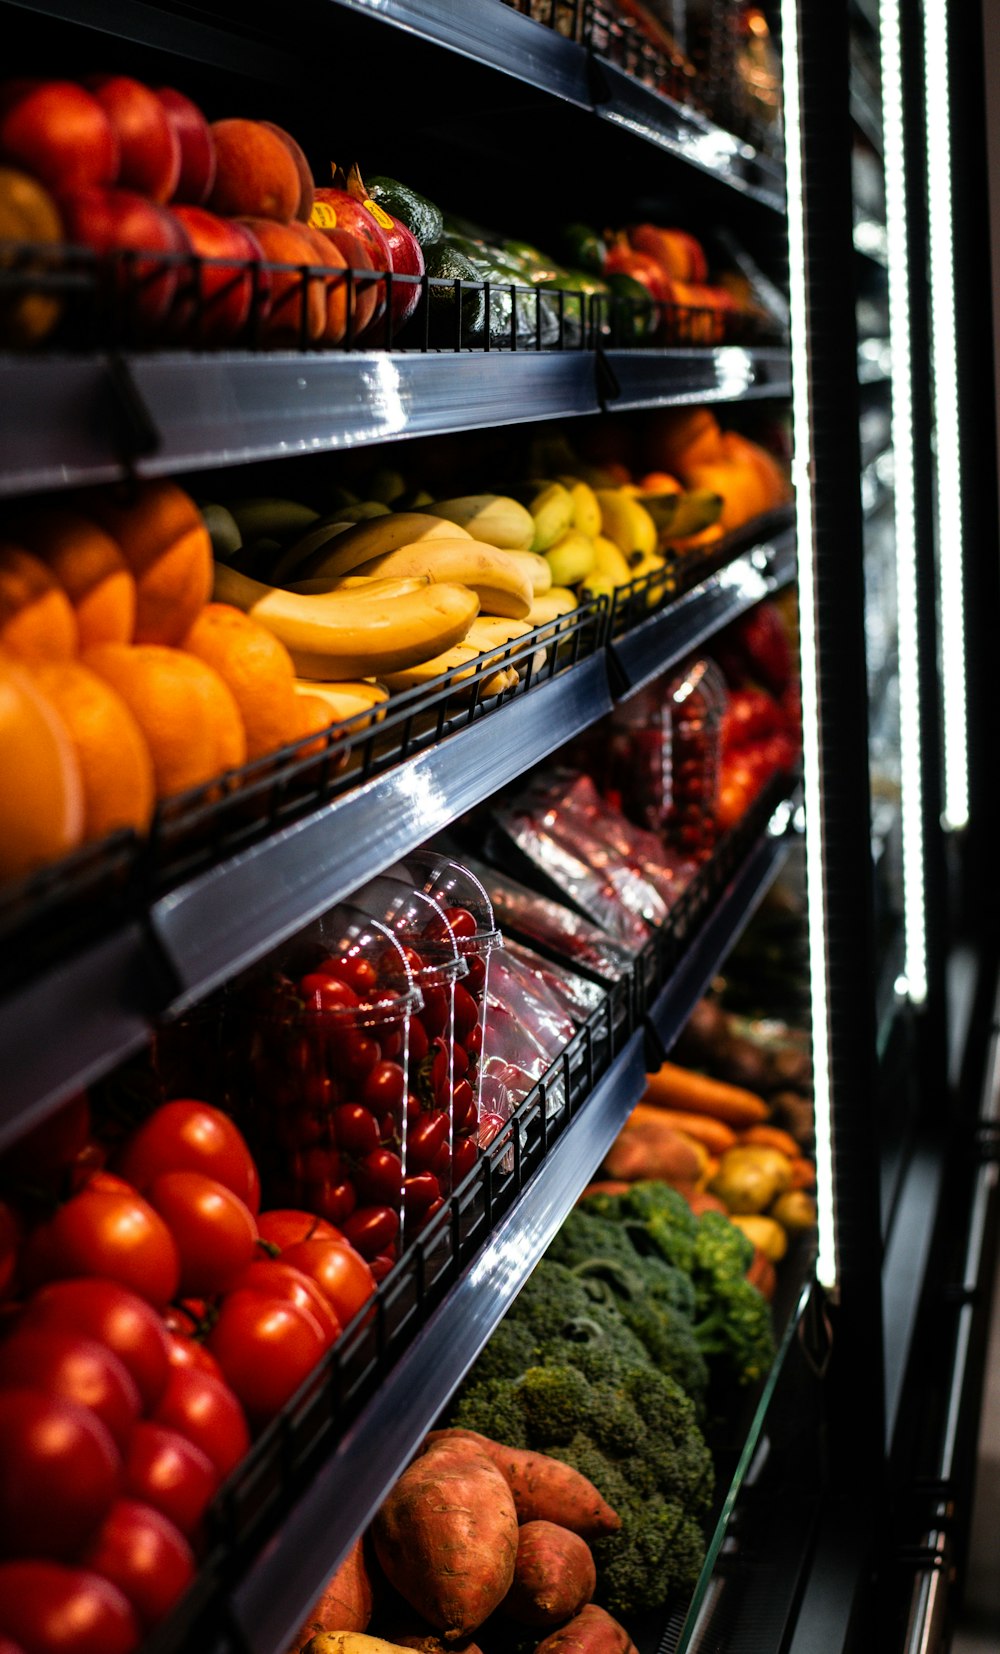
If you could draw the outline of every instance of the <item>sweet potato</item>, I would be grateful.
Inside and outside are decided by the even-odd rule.
[[[332,1631],[317,1633],[305,1646],[302,1654],[404,1654],[399,1646],[381,1638],[357,1632]]]
[[[816,1169],[814,1163],[806,1157],[798,1156],[791,1163],[791,1178],[790,1189],[795,1190],[813,1190],[816,1185]]]
[[[297,1654],[319,1631],[366,1631],[371,1619],[373,1604],[372,1583],[365,1563],[363,1539],[359,1537],[329,1582],[293,1641],[289,1654]]]
[[[727,1209],[722,1201],[706,1189],[695,1188],[689,1193],[685,1192],[685,1197],[692,1211],[699,1216],[705,1212],[712,1211],[727,1214]]]
[[[603,1609],[591,1603],[564,1625],[553,1632],[536,1646],[535,1654],[636,1654],[635,1647],[627,1631]]]
[[[504,1479],[513,1499],[518,1519],[522,1523],[537,1520],[547,1521],[568,1529],[588,1540],[618,1531],[621,1525],[620,1518],[586,1477],[571,1467],[540,1452],[508,1448],[474,1432],[454,1429],[432,1433],[428,1438],[430,1445],[464,1438],[487,1454]]]
[[[570,1530],[548,1521],[536,1520],[522,1524],[519,1534],[514,1580],[500,1610],[520,1624],[535,1627],[554,1627],[574,1616],[590,1601],[596,1588],[596,1570],[592,1554],[585,1540]]]
[[[708,1115],[701,1115],[688,1111],[663,1108],[656,1111],[674,1129],[702,1144],[711,1155],[721,1155],[738,1140],[734,1129],[721,1120]]]
[[[686,1139],[667,1125],[645,1124],[624,1127],[605,1157],[604,1166],[610,1178],[628,1181],[651,1180],[674,1184],[697,1181],[702,1171],[702,1160],[690,1139]]]
[[[665,1061],[655,1073],[647,1075],[647,1085],[643,1100],[646,1104],[709,1115],[738,1129],[765,1121],[769,1114],[768,1106],[761,1097],[745,1089],[712,1079],[705,1075]]]
[[[763,1297],[769,1301],[773,1298],[777,1282],[777,1276],[774,1264],[760,1248],[755,1248],[751,1263],[746,1273],[747,1280],[759,1290]]]
[[[797,1142],[789,1133],[778,1127],[762,1123],[745,1129],[740,1135],[740,1141],[745,1144],[772,1147],[783,1153],[791,1160],[799,1157],[799,1148]]]
[[[513,1580],[518,1538],[518,1519],[513,1496],[502,1474],[485,1454],[455,1452],[453,1445],[438,1453],[432,1445],[403,1472],[374,1519],[371,1533],[378,1562],[393,1588],[451,1644],[467,1639],[505,1597]]]

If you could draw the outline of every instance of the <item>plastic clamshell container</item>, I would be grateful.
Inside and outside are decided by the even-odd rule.
[[[717,813],[723,721],[727,704],[725,681],[719,667],[709,659],[699,657],[671,679],[666,692],[672,722],[672,801],[665,825],[669,838],[696,861],[709,858],[717,837]]]
[[[407,1134],[407,1073],[410,1018],[423,1006],[402,946],[389,926],[362,910],[345,904],[337,907],[293,941],[255,978],[247,1094],[248,1130],[262,1172],[266,1204],[308,1210],[336,1225],[368,1261],[378,1279],[387,1272],[406,1245],[405,1170]]]

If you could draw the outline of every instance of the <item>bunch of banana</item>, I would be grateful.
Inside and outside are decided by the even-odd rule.
[[[296,693],[318,697],[332,707],[336,721],[343,722],[368,712],[374,712],[374,717],[358,727],[367,729],[373,721],[378,721],[385,716],[384,710],[380,710],[389,699],[389,692],[386,686],[374,679],[331,681],[295,678]]]

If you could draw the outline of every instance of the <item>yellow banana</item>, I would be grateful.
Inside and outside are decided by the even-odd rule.
[[[405,546],[377,557],[359,566],[358,573],[381,577],[427,574],[435,582],[464,584],[477,593],[482,612],[522,619],[533,602],[530,581],[506,552],[466,537],[452,541],[442,539]]]
[[[673,589],[673,576],[663,557],[657,551],[641,557],[632,567],[632,580],[638,580],[650,577],[645,596],[646,607],[656,608],[667,592]]]
[[[601,530],[601,508],[595,492],[589,483],[581,478],[563,475],[556,479],[569,490],[572,503],[572,526],[591,537],[596,536]]]
[[[464,641],[473,644],[482,649],[494,646],[512,643],[529,634],[532,628],[527,622],[480,614],[472,624]]]
[[[594,566],[595,556],[593,539],[577,529],[569,529],[545,554],[551,570],[553,586],[566,587],[577,584],[590,573]]]
[[[578,606],[578,600],[575,592],[563,587],[553,586],[550,590],[536,598],[526,619],[533,629],[550,623],[572,613]]]
[[[527,549],[543,554],[571,528],[573,516],[573,501],[569,490],[559,482],[529,484],[524,493],[528,509],[534,521],[534,536]]]
[[[329,574],[339,576],[351,573],[361,564],[374,557],[425,539],[466,537],[464,530],[449,521],[420,512],[388,513],[356,523],[344,530],[339,524],[321,526],[302,537],[290,550],[276,574],[294,571],[298,579]]]
[[[295,679],[296,693],[312,695],[326,702],[334,712],[338,721],[345,721],[366,712],[382,706],[388,699],[388,690],[386,686],[373,680],[351,680],[330,682],[310,679]],[[384,711],[377,711],[376,722],[384,716]]]
[[[385,578],[351,575],[338,580],[327,577],[317,577],[292,583],[284,589],[303,595],[322,595],[337,592],[358,592],[385,598],[408,595],[432,584],[430,577],[426,575],[405,577]]]
[[[594,537],[595,558],[593,574],[610,579],[614,585],[626,584],[636,577],[624,555],[616,544],[602,534]]]
[[[222,564],[215,564],[214,599],[230,603],[248,613],[279,637],[290,651],[299,677],[324,680],[375,677],[429,658],[463,639],[479,609],[478,597],[464,585],[433,584],[406,595],[387,598],[364,591],[310,595],[287,592],[253,580]]]
[[[552,583],[551,569],[544,556],[532,551],[508,551],[507,555],[515,559],[530,581],[533,594],[536,595],[549,589]]]
[[[605,596],[611,601],[617,588],[617,584],[609,575],[603,574],[595,570],[586,576],[579,587],[581,600]]]
[[[667,536],[670,540],[686,538],[714,525],[720,518],[724,504],[723,497],[710,489],[692,489],[679,494],[676,509],[668,528]]]
[[[459,525],[475,539],[502,549],[526,550],[531,547],[535,532],[534,519],[521,503],[509,496],[494,494],[476,494],[431,503],[427,511]]]
[[[423,663],[386,675],[384,681],[390,689],[397,692],[425,685],[445,673],[458,668],[467,668],[456,673],[451,683],[465,690],[482,660],[481,652],[462,643]],[[517,671],[501,665],[497,670],[479,679],[481,696],[498,694],[518,681]]]
[[[620,489],[598,489],[596,493],[602,512],[602,533],[616,544],[633,565],[637,558],[655,552],[657,544],[657,529],[654,520],[638,499]]]

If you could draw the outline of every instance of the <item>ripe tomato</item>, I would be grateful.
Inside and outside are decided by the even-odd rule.
[[[160,1309],[177,1294],[180,1272],[178,1248],[165,1222],[141,1196],[130,1189],[98,1187],[91,1184],[60,1207],[53,1217],[30,1233],[24,1249],[23,1274],[28,1290],[54,1279],[98,1275],[121,1283]]]
[[[256,1166],[242,1133],[225,1113],[203,1102],[179,1098],[164,1104],[129,1137],[115,1163],[118,1173],[142,1193],[159,1174],[174,1171],[195,1171],[218,1181],[233,1191],[254,1213],[259,1209],[260,1189]]]
[[[237,1289],[226,1295],[208,1342],[230,1387],[238,1397],[253,1425],[264,1426],[290,1401],[328,1347],[325,1331],[309,1311],[292,1303],[252,1289]]]
[[[359,952],[343,954],[337,957],[329,956],[317,965],[311,974],[332,977],[349,986],[362,1000],[371,1001],[378,986],[378,973],[374,964]]]
[[[478,929],[478,923],[474,916],[468,909],[457,906],[448,906],[444,908],[445,917],[448,921],[455,936],[462,939],[466,939],[476,936]]]
[[[461,982],[456,982],[454,991],[455,997],[454,1007],[455,1027],[455,1036],[458,1041],[464,1041],[479,1022],[479,1007],[472,995]]]
[[[141,1410],[141,1395],[125,1366],[111,1351],[95,1341],[56,1327],[25,1328],[16,1331],[0,1345],[0,1387],[24,1387],[90,1410],[109,1432],[121,1451]]]
[[[341,1225],[354,1210],[357,1204],[357,1196],[352,1183],[346,1180],[333,1185],[313,1186],[309,1193],[311,1201],[315,1204],[323,1219],[328,1221],[328,1226]],[[344,1239],[338,1226],[337,1233]]]
[[[154,1415],[155,1422],[181,1434],[207,1454],[221,1479],[227,1477],[249,1450],[250,1436],[242,1406],[228,1385],[194,1369],[171,1369],[166,1389]]]
[[[282,1261],[314,1280],[332,1307],[341,1327],[346,1327],[372,1296],[375,1284],[370,1269],[355,1247],[342,1240],[337,1242],[313,1239],[288,1247],[282,1254]],[[392,1217],[399,1228],[394,1212]]]
[[[91,1411],[29,1389],[9,1389],[0,1393],[0,1553],[67,1557],[73,1555],[106,1513],[118,1491],[122,1473],[121,1459],[110,1434]]]
[[[425,1114],[409,1127],[407,1141],[407,1163],[414,1172],[422,1172],[431,1167],[442,1145],[446,1143],[450,1133],[450,1121],[448,1111],[436,1110]]]
[[[340,1239],[340,1233],[332,1224],[313,1214],[295,1209],[276,1209],[261,1214],[258,1220],[259,1239],[271,1247],[276,1247],[281,1251],[287,1246],[303,1240],[314,1239]]]
[[[209,1297],[225,1290],[253,1258],[257,1239],[255,1218],[242,1200],[224,1185],[197,1172],[179,1171],[164,1173],[154,1179],[148,1189],[149,1202],[166,1223],[175,1240],[180,1258],[180,1294]]]
[[[348,1154],[365,1154],[377,1147],[379,1140],[379,1124],[371,1109],[360,1103],[345,1103],[338,1106],[330,1118],[337,1144]],[[396,1070],[397,1065],[380,1063],[371,1073],[369,1082],[384,1069]],[[366,1082],[365,1094],[368,1099],[369,1086]]]
[[[16,1277],[19,1251],[21,1243],[21,1224],[16,1212],[6,1201],[0,1200],[0,1302],[4,1301],[11,1293]]]
[[[411,1065],[419,1065],[427,1055],[429,1047],[429,1040],[427,1032],[418,1014],[411,1018],[409,1030],[409,1058]]]
[[[330,1303],[314,1279],[282,1260],[260,1259],[252,1262],[235,1283],[235,1289],[248,1289],[291,1303],[304,1310],[319,1324],[327,1348],[339,1337],[342,1329]]]
[[[19,1328],[52,1327],[65,1329],[93,1339],[107,1348],[124,1364],[140,1393],[143,1410],[154,1408],[166,1384],[169,1353],[169,1336],[161,1318],[144,1299],[113,1281],[90,1278],[54,1282],[40,1289],[26,1305],[18,1322]]]
[[[422,1171],[409,1176],[405,1179],[404,1192],[404,1206],[408,1215],[419,1216],[437,1202],[436,1209],[440,1209],[440,1185],[437,1177],[432,1171]]]
[[[208,1454],[177,1431],[150,1421],[140,1421],[133,1430],[125,1463],[125,1492],[163,1513],[184,1536],[192,1540],[199,1534],[205,1512],[219,1485],[219,1473]]]
[[[372,1259],[384,1252],[395,1240],[399,1231],[399,1217],[397,1211],[386,1205],[366,1205],[357,1209],[344,1222],[344,1235],[365,1259]]]
[[[0,1184],[36,1186],[50,1183],[70,1167],[87,1144],[90,1132],[90,1110],[86,1094],[81,1092],[71,1097],[57,1109],[25,1133],[0,1156]]]
[[[116,1501],[80,1558],[81,1564],[117,1587],[130,1603],[143,1628],[150,1628],[164,1618],[191,1582],[195,1573],[194,1555],[185,1537],[159,1510],[133,1499],[123,1498]]]
[[[0,1629],[23,1645],[32,1654],[130,1654],[139,1646],[141,1631],[131,1605],[117,1586],[89,1570],[33,1559],[0,1564]]]
[[[298,985],[308,1010],[317,1011],[342,1010],[357,1007],[360,1002],[358,996],[350,986],[335,976],[317,971],[303,977]]]
[[[487,970],[486,959],[480,955],[472,954],[466,956],[467,973],[463,983],[472,994],[481,993],[486,981]]]
[[[221,1380],[223,1376],[217,1362],[203,1343],[192,1337],[173,1333],[168,1336],[168,1361],[171,1368],[194,1369],[204,1372],[217,1379]]]
[[[379,1060],[366,1076],[362,1093],[364,1101],[380,1116],[389,1109],[397,1109],[401,1106],[406,1086],[406,1077],[403,1069],[398,1063]],[[339,1126],[342,1110],[338,1110],[334,1118],[340,1140]],[[353,1152],[365,1152],[358,1147]],[[352,1106],[342,1104],[342,1109]],[[353,1146],[345,1142],[344,1147]]]
[[[367,1154],[357,1164],[354,1180],[360,1199],[395,1206],[400,1204],[403,1179],[403,1168],[400,1156],[389,1148],[379,1147]]]

